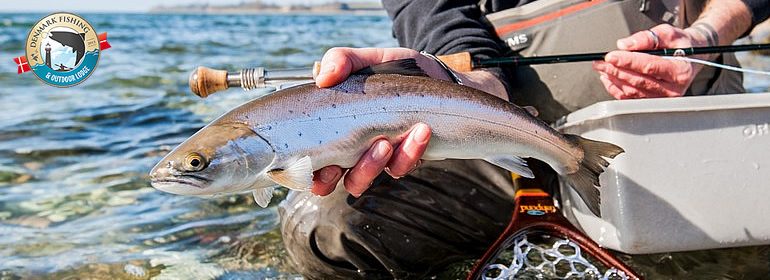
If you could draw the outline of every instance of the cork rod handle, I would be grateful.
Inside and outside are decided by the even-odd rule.
[[[437,56],[442,61],[453,70],[460,72],[468,72],[472,70],[471,56],[469,52],[463,52],[459,53]]]
[[[191,91],[202,98],[204,98],[216,92],[228,89],[229,87],[227,83],[227,71],[207,68],[202,66],[195,69],[189,76],[189,84]]]

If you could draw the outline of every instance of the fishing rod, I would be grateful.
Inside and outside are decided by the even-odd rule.
[[[288,83],[311,82],[318,74],[320,67],[320,62],[316,61],[312,68],[285,69],[271,70],[260,67],[231,72],[203,67],[199,67],[190,74],[189,85],[192,92],[203,98],[219,91],[225,90],[231,87],[240,87],[247,91],[252,89],[273,86],[280,88],[281,84]],[[603,60],[607,52],[556,55],[528,57],[507,57],[483,59],[472,59],[470,53],[464,52],[437,57],[455,71],[466,72],[479,68],[506,66],[524,66],[542,64],[564,63]],[[681,57],[702,54],[723,53],[760,50],[770,49],[770,44],[747,44],[737,45],[647,50],[634,51],[659,56],[677,56]]]
[[[471,68],[479,68],[505,66],[509,65],[516,66],[524,66],[538,64],[546,64],[603,60],[608,52],[598,52],[596,53],[590,53],[528,57],[508,57],[484,59],[475,59],[471,61]],[[745,45],[713,46],[711,47],[695,47],[667,49],[645,50],[633,51],[638,53],[642,53],[659,56],[686,56],[702,54],[724,53],[770,49],[770,44],[747,44]]]

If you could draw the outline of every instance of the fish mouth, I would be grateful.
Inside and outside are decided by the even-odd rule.
[[[172,177],[152,178],[151,182],[152,187],[165,192],[180,194],[188,194],[193,192],[197,192],[204,189],[204,184],[211,182],[211,180],[201,176],[186,174],[181,174]]]
[[[204,188],[197,183],[190,180],[189,180],[169,178],[167,179],[159,179],[151,180],[151,185],[153,185],[153,187],[158,188],[156,185],[172,185],[177,184],[191,186],[200,189]]]

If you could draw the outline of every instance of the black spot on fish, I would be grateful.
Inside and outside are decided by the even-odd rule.
[[[424,94],[420,94],[420,97],[425,97],[425,95]]]
[[[339,131],[335,131],[335,134],[339,134]]]
[[[318,121],[321,121],[322,120],[321,117],[318,117]]]
[[[382,107],[383,111],[387,111],[386,107]]]
[[[319,140],[318,144],[322,144],[322,140]]]
[[[356,116],[355,115],[351,116],[354,118],[352,119],[356,119]]]
[[[337,107],[336,104],[332,104],[331,106],[332,108],[336,108]]]
[[[289,113],[292,114],[295,112],[292,110],[288,110]]]
[[[303,135],[300,131],[298,134],[299,138],[300,137]]]
[[[402,96],[398,93],[396,93],[396,97],[400,97]]]
[[[286,148],[288,148],[288,143],[285,143],[284,146]]]
[[[272,129],[272,126],[268,126],[267,129],[270,130]]]

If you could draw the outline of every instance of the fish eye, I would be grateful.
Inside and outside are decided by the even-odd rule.
[[[193,172],[202,170],[206,167],[207,163],[204,157],[201,155],[197,153],[192,153],[188,155],[187,155],[184,162],[185,168],[188,171],[193,171]]]

